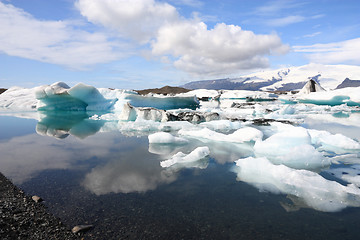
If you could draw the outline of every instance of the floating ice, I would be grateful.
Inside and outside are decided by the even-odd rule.
[[[4,92],[4,93],[0,94],[0,108],[8,109],[12,109],[16,110],[20,109],[25,110],[32,110],[36,109],[38,102],[38,101],[35,96],[35,92],[37,88],[33,88],[29,89],[17,87],[13,87]]]
[[[299,94],[308,94],[312,92],[321,92],[325,91],[325,89],[321,87],[319,83],[316,81],[312,79],[310,79],[300,91]]]
[[[360,106],[360,97],[359,93],[360,91],[360,87],[355,87],[357,88],[347,88],[324,92],[315,92],[307,94],[301,94],[296,98],[300,101],[298,102],[306,103],[310,103],[318,105],[328,105],[333,106],[337,105],[346,104],[350,106]]]
[[[317,210],[327,212],[332,212],[339,211],[349,206],[360,207],[360,189],[353,185],[344,186],[334,181],[327,180],[318,174],[307,170],[297,170],[281,165],[273,165],[266,157],[258,158],[249,157],[245,159],[239,159],[236,163],[234,170],[237,174],[237,180],[246,182],[256,187],[262,191],[268,191],[277,194],[286,194],[293,195],[302,199],[309,206]]]
[[[320,168],[330,165],[330,161],[326,158],[311,145],[311,138],[308,132],[305,128],[299,127],[294,127],[290,126],[288,131],[283,131],[276,133],[263,141],[257,141],[254,146],[254,152],[256,156],[261,157],[267,157],[271,161],[276,164],[283,164],[287,166],[300,169],[301,168],[309,169]],[[277,125],[280,127],[283,125]]]
[[[40,102],[38,106],[38,110],[53,111],[80,111],[99,110],[101,111],[110,110],[116,101],[116,99],[105,99],[96,88],[91,86],[80,83],[71,88],[63,82],[58,82],[51,85],[47,85],[37,88],[35,93],[36,97]]]
[[[320,149],[341,154],[343,153],[347,153],[356,151],[360,151],[360,143],[356,141],[341,134],[332,134],[326,131],[322,131],[310,129],[308,131],[311,136],[312,142],[313,144],[321,146],[320,147]]]
[[[185,154],[181,152],[178,153],[174,155],[174,156],[167,160],[160,162],[161,167],[165,168],[170,167],[176,164],[185,167],[190,167],[199,166],[195,163],[198,161],[205,158],[206,157],[210,154],[209,148],[207,147],[198,147],[190,153],[189,154]]]
[[[186,143],[189,141],[183,138],[177,137],[174,136],[169,133],[165,132],[158,132],[153,134],[152,134],[148,136],[149,142],[150,143],[166,144],[171,143]]]
[[[236,143],[240,143],[259,140],[260,139],[262,139],[263,135],[261,131],[257,129],[250,127],[245,127],[240,129],[239,129],[233,133],[228,135],[224,134],[211,130],[207,128],[204,128],[200,130],[194,130],[190,131],[186,130],[181,130],[180,129],[179,134],[184,136],[191,137],[213,141],[231,142]]]

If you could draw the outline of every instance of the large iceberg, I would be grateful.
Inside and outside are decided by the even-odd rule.
[[[341,210],[349,206],[360,207],[360,189],[352,184],[344,186],[337,182],[328,180],[316,173],[305,170],[297,170],[281,165],[273,165],[266,157],[258,158],[254,158],[250,157],[245,159],[239,159],[236,163],[237,167],[233,170],[237,173],[237,180],[246,182],[256,187],[262,191],[267,191],[278,194],[286,194],[293,195],[304,200],[307,205],[317,210],[327,212],[333,212]]]

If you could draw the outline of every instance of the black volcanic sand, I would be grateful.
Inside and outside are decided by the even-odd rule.
[[[72,239],[79,239],[79,237],[71,232],[66,226],[61,223],[59,219],[48,213],[45,206],[41,203],[37,203],[31,199],[33,197],[28,196],[21,190],[12,184],[4,175],[0,173],[0,239],[4,240],[23,239],[59,239],[63,240]]]

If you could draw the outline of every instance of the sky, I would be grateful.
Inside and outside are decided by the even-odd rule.
[[[142,89],[166,86],[178,86],[190,81],[236,77],[259,71],[295,66],[299,66],[311,63],[360,65],[360,23],[358,15],[360,8],[360,0],[164,0],[0,0],[0,87],[7,88],[12,86],[31,87],[62,81],[72,86],[79,82],[99,87],[106,87],[126,89]]]

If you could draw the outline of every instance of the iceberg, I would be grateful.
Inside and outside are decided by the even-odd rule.
[[[326,131],[322,131],[310,129],[308,131],[311,137],[312,141],[313,144],[321,146],[319,148],[326,151],[330,152],[334,152],[340,154],[346,153],[359,152],[360,150],[360,143],[352,139],[341,134],[332,134]]]
[[[33,88],[29,89],[18,87],[12,87],[5,91],[4,93],[0,94],[0,108],[4,109],[21,110],[34,110],[37,108],[38,100],[36,99],[35,92],[37,88]]]
[[[231,134],[224,134],[211,130],[207,128],[204,128],[200,130],[194,130],[190,131],[186,130],[180,130],[179,133],[180,135],[188,137],[196,138],[200,140],[213,141],[228,142],[237,143],[241,143],[253,141],[256,141],[263,138],[263,133],[259,130],[252,127],[245,127],[237,130]]]
[[[181,144],[188,143],[188,140],[184,139],[185,138],[176,137],[166,132],[158,132],[148,136],[149,142],[149,143],[166,144],[170,143]]]
[[[181,152],[179,152],[169,159],[164,161],[160,162],[161,167],[166,168],[170,167],[174,165],[179,165],[182,167],[188,167],[201,166],[203,169],[203,165],[198,165],[196,162],[203,159],[208,156],[210,152],[208,147],[198,147],[190,153],[189,154],[185,154]]]
[[[266,191],[278,194],[287,194],[295,196],[301,199],[310,207],[319,211],[328,212],[334,212],[339,211],[349,206],[358,207],[360,206],[360,189],[352,184],[344,186],[337,182],[328,180],[316,173],[306,170],[296,170],[283,165],[274,165],[265,157],[258,158],[248,157],[250,158],[240,159],[236,161],[236,166],[233,171],[237,174],[237,180],[247,182],[262,191]]]
[[[359,96],[360,87],[356,87],[352,88],[346,88],[323,92],[312,92],[308,94],[303,94],[299,93],[297,97],[297,100],[301,103],[309,103],[319,105],[326,105],[333,106],[345,104],[349,106],[360,106],[360,94]]]
[[[305,128],[299,127],[287,127],[290,129],[287,131],[281,131],[272,135],[268,138],[263,141],[260,140],[256,142],[254,146],[254,150],[255,156],[260,157],[265,157],[275,164],[283,164],[289,167],[300,169],[313,169],[322,168],[330,165],[330,160],[326,158],[311,145],[311,136]]]

